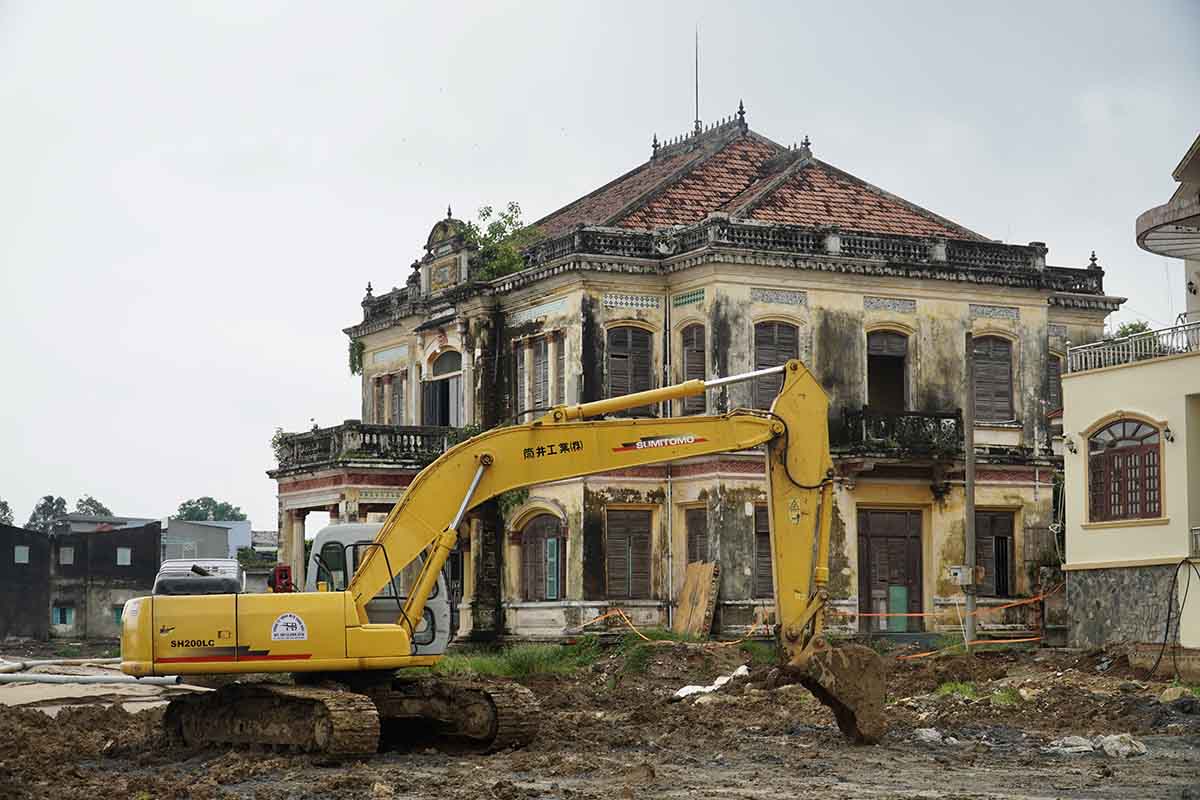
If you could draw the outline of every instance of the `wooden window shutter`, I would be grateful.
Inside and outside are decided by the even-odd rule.
[[[682,336],[682,343],[684,374],[684,381],[697,380],[704,380],[706,376],[705,353],[705,326],[698,324],[694,324],[684,328]],[[705,395],[697,395],[683,399],[683,414],[703,414],[706,408]]]
[[[773,597],[774,593],[773,587],[772,560],[770,540],[769,513],[766,508],[759,507],[755,509],[754,554],[754,571],[752,588],[754,597],[764,598]]]
[[[877,331],[868,334],[868,355],[880,355],[898,357],[905,357],[907,353],[907,337],[902,334],[891,331]]]
[[[1012,362],[1011,343],[1006,339],[991,336],[974,339],[975,373],[975,396],[976,418],[981,421],[1008,421],[1014,418],[1012,399]]]
[[[647,511],[626,512],[630,515],[629,534],[630,551],[629,555],[630,567],[630,579],[629,598],[634,599],[650,599],[651,593],[651,512]]]
[[[778,322],[763,322],[755,325],[754,346],[754,369],[758,370],[781,365],[791,358],[798,358],[799,333],[795,325]],[[769,409],[781,387],[783,380],[781,375],[771,375],[755,379],[753,391],[754,407],[762,409]]]
[[[533,343],[533,392],[532,409],[544,409],[550,405],[549,388],[549,363],[548,342],[546,337],[540,337]]]
[[[1053,411],[1063,408],[1062,393],[1062,380],[1061,375],[1062,361],[1058,356],[1050,355],[1047,364],[1047,410]]]
[[[977,512],[975,516],[975,526],[976,562],[977,566],[982,567],[984,572],[983,580],[978,584],[978,593],[987,596],[994,596],[996,584],[994,552],[993,531],[994,515],[986,512]]]
[[[526,527],[521,539],[522,571],[522,596],[525,601],[537,600],[535,564],[537,560],[537,550],[535,546],[536,534],[532,525]]]
[[[630,594],[629,565],[629,537],[628,512],[620,511],[607,511],[606,516],[606,550],[605,554],[606,574],[606,596],[611,599],[629,598]]]
[[[566,404],[565,349],[565,334],[559,333],[555,338],[556,375],[557,393],[556,402],[559,404]]]
[[[438,406],[438,381],[427,380],[422,383],[422,416],[423,424],[427,426],[435,426],[439,425]]]
[[[373,381],[373,421],[377,424],[385,424],[384,388],[383,381],[376,377]]]
[[[610,329],[607,338],[607,398],[618,397],[630,393],[632,382],[631,372],[630,335],[630,328],[622,327]]]
[[[514,403],[515,415],[517,424],[524,422],[525,400],[525,349],[523,343],[518,343],[513,349],[515,367],[514,392]]]
[[[687,559],[688,563],[697,562],[704,562],[709,560],[709,553],[707,529],[707,511],[703,508],[690,508],[685,511],[685,523],[687,542]]]
[[[403,371],[394,375],[391,383],[392,391],[392,400],[391,425],[404,425],[404,394],[407,376],[407,371]]]

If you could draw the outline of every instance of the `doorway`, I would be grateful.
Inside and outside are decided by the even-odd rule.
[[[922,572],[922,515],[920,511],[893,511],[859,510],[858,516],[859,592],[859,611],[865,613],[899,613],[918,614],[923,611]],[[925,630],[922,617],[873,617],[859,616],[860,632],[919,632]]]
[[[867,372],[868,406],[871,410],[889,413],[898,413],[907,409],[906,394],[907,336],[891,331],[876,331],[868,334],[868,357]]]

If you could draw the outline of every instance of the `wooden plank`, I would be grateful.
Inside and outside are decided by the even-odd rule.
[[[678,606],[673,625],[673,631],[682,634],[707,637],[711,630],[718,590],[719,578],[719,565],[714,562],[693,562],[686,567],[684,584],[681,589]]]

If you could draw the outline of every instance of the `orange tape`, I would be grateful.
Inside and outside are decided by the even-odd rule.
[[[826,612],[827,615],[858,617],[933,617],[948,614],[948,610],[925,612],[895,613],[873,612],[855,612],[831,610]],[[962,614],[963,617],[976,615],[987,612],[992,612],[1039,602],[1049,596],[1058,592],[1063,588],[1063,583],[1054,588],[1035,597],[1027,598],[996,606],[977,607],[975,611]]]

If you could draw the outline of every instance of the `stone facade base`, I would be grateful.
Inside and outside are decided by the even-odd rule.
[[[1175,565],[1160,565],[1069,571],[1066,580],[1070,646],[1087,649],[1122,644],[1162,641],[1167,617],[1167,605],[1176,569]],[[1177,602],[1171,613],[1174,619],[1179,612]]]
[[[1164,652],[1155,672],[1155,676],[1168,679],[1176,677],[1191,683],[1200,683],[1200,649],[1181,647],[1171,645]],[[1149,671],[1155,664],[1162,649],[1162,644],[1143,643],[1135,646],[1130,652],[1128,656],[1131,667]]]

